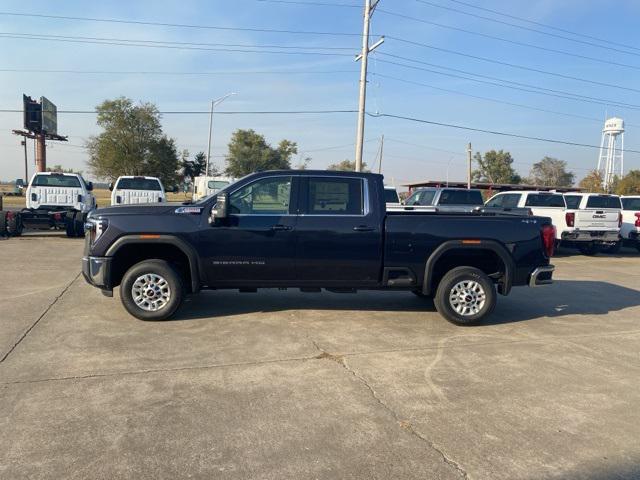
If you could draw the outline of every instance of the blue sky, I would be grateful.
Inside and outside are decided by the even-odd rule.
[[[640,125],[640,110],[577,101],[491,85],[387,63],[412,63],[388,55],[395,55],[439,66],[413,65],[450,74],[444,67],[559,91],[640,106],[640,92],[596,85],[492,63],[395,40],[399,38],[456,52],[638,90],[640,74],[640,1],[620,0],[613,9],[593,0],[464,1],[468,3],[629,46],[615,46],[503,17],[448,0],[429,0],[430,5],[413,0],[382,0],[372,22],[373,42],[379,34],[388,38],[370,60],[368,110],[524,135],[599,145],[604,116],[620,115],[627,123],[625,148],[640,150],[640,140],[635,133]],[[157,41],[287,46],[340,55],[244,53],[203,50],[89,44],[0,37],[0,109],[21,109],[22,92],[34,97],[47,96],[62,110],[91,109],[105,99],[123,95],[138,101],[156,102],[160,110],[207,110],[209,101],[232,91],[238,93],[218,108],[222,110],[357,109],[358,65],[352,60],[360,45],[359,36],[311,35],[137,25],[0,15],[0,32]],[[367,118],[365,160],[373,163],[380,134],[385,134],[384,174],[389,184],[428,179],[465,179],[464,149],[470,141],[475,151],[509,149],[522,176],[528,174],[531,165],[547,154],[567,161],[579,179],[597,164],[597,150],[496,136],[386,118]],[[317,6],[247,0],[223,1],[142,1],[131,2],[27,1],[1,7],[6,12],[119,19],[229,27],[357,33],[362,29],[361,9],[344,6]],[[354,156],[355,114],[303,116],[215,115],[213,156],[222,167],[230,134],[236,128],[253,128],[274,143],[284,138],[298,142],[301,155],[313,157],[311,166],[317,168]],[[48,151],[48,163],[86,170],[83,143],[88,136],[99,133],[93,114],[59,114],[59,133],[69,136],[69,145],[54,143]],[[0,179],[23,177],[23,152],[11,129],[22,127],[21,113],[0,113]],[[207,149],[208,115],[163,115],[164,131],[192,153]],[[10,72],[6,69],[27,70],[213,72],[295,71],[300,73],[188,75]],[[438,5],[608,47],[604,48],[541,34],[455,12]],[[541,47],[531,48],[411,20],[405,16]],[[626,153],[625,168],[640,168],[640,154]],[[552,49],[630,66],[624,67],[539,49]],[[357,0],[326,0],[320,3],[359,4]],[[484,97],[530,108],[478,99]]]

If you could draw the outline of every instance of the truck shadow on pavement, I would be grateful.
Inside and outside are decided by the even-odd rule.
[[[256,293],[240,293],[230,290],[205,292],[190,298],[176,314],[174,321],[242,315],[260,312],[264,313],[301,310],[316,310],[349,312],[426,313],[437,313],[432,300],[417,297],[409,292],[363,291],[356,294],[320,293],[302,293],[293,289],[286,291],[260,290]],[[523,287],[514,288],[508,297],[498,296],[496,309],[490,317],[478,326],[483,326],[534,320],[546,317],[560,317],[576,315],[604,315],[640,305],[640,291],[609,283],[596,281],[557,280],[552,286],[534,289]],[[426,317],[416,316],[416,321],[423,321]],[[389,316],[389,321],[394,321],[393,316]]]

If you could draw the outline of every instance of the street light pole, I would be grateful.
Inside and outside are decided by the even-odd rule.
[[[205,176],[209,175],[210,160],[211,156],[212,138],[213,115],[215,107],[231,96],[236,95],[234,91],[221,97],[216,100],[211,100],[210,118],[209,125],[208,148],[206,160],[205,172]]]

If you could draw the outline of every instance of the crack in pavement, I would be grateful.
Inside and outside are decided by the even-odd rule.
[[[81,273],[79,272],[65,287],[53,300],[45,309],[41,314],[22,334],[17,340],[0,359],[0,363],[4,362],[7,358],[27,336],[35,327],[47,314],[50,310],[64,295],[78,278],[80,277]]]
[[[454,468],[463,479],[469,480],[470,476],[456,461],[452,459],[440,448],[427,438],[417,431],[409,421],[401,419],[397,412],[393,409],[380,398],[373,387],[360,375],[352,368],[347,363],[344,355],[338,355],[332,354],[321,348],[315,340],[310,340],[319,352],[321,353],[314,358],[319,359],[325,359],[333,361],[337,363],[361,383],[365,386],[374,400],[386,411],[393,417],[400,427],[418,439],[440,455],[445,463]]]

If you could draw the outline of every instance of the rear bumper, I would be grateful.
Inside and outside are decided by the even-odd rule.
[[[552,284],[553,283],[552,276],[555,269],[554,265],[545,265],[547,266],[538,267],[531,272],[529,279],[529,287],[535,287]]]
[[[585,242],[616,242],[620,240],[619,231],[615,230],[609,231],[582,231],[562,232],[562,240],[570,241]]]
[[[112,259],[109,257],[98,257],[86,256],[82,258],[82,272],[83,276],[88,283],[104,291],[111,291],[112,289],[110,274],[111,272],[111,265]]]

